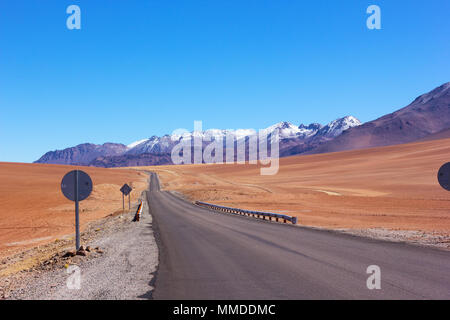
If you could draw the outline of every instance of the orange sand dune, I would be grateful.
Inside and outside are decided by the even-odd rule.
[[[57,237],[68,234],[74,233],[74,203],[66,199],[60,191],[60,182],[65,173],[78,168],[71,166],[32,164],[0,163],[0,256],[9,253],[41,243],[53,240]],[[80,167],[80,169],[88,173],[92,178],[94,185],[93,191],[89,198],[80,203],[80,213],[81,227],[85,226],[87,222],[104,217],[115,211],[122,209],[122,198],[119,188],[124,183],[132,183],[135,189],[132,193],[132,201],[136,201],[142,191],[147,188],[147,175],[133,170],[120,170]]]
[[[227,206],[284,213],[299,217],[299,222],[304,225],[332,228],[384,228],[402,230],[422,230],[450,234],[450,192],[444,190],[437,184],[437,171],[443,163],[450,161],[450,139],[439,140],[344,152],[292,157],[281,159],[279,173],[273,176],[261,176],[258,167],[254,165],[198,165],[147,167],[148,169],[159,173],[164,189],[179,191],[192,200],[199,200]]]

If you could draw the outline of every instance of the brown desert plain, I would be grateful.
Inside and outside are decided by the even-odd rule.
[[[299,217],[299,225],[338,229],[362,230],[376,228],[401,231],[421,231],[446,236],[444,241],[448,241],[450,233],[450,193],[441,188],[437,182],[437,172],[441,165],[450,161],[450,139],[440,139],[393,146],[315,155],[296,156],[280,159],[279,173],[272,176],[260,176],[260,166],[245,164],[156,166],[116,169],[78,167],[92,176],[94,189],[90,197],[79,205],[82,231],[89,222],[100,219],[122,209],[122,200],[119,188],[124,183],[133,183],[132,199],[133,203],[148,186],[148,176],[143,170],[158,172],[163,189],[180,193],[192,201],[198,200],[226,206],[288,214]],[[0,256],[8,255],[24,249],[51,242],[60,237],[73,237],[74,227],[74,204],[65,198],[60,191],[60,182],[65,173],[76,168],[72,166],[37,164],[0,163]]]
[[[229,164],[166,166],[144,167],[159,174],[163,189],[181,193],[190,200],[198,200],[226,206],[280,213],[297,216],[300,225],[339,229],[357,229],[380,228],[391,230],[416,230],[449,236],[450,232],[450,193],[441,188],[437,180],[437,172],[441,165],[450,161],[450,138],[391,146],[343,152],[288,157],[280,159],[279,173],[272,176],[262,176],[257,165]]]
[[[131,201],[136,202],[142,191],[148,187],[148,175],[134,170],[122,170],[56,165],[7,163],[0,163],[0,257],[31,247],[53,241],[59,237],[74,235],[74,203],[66,199],[59,190],[62,177],[68,172],[75,169],[80,169],[86,172],[91,176],[94,186],[90,197],[80,203],[80,222],[82,231],[89,222],[105,217],[122,209],[122,196],[119,190],[124,183],[131,183],[134,190],[131,194]]]

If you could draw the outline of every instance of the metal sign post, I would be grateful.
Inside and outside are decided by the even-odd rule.
[[[88,174],[80,170],[73,170],[65,175],[62,180],[61,185],[61,190],[65,197],[70,200],[75,202],[75,216],[76,250],[80,249],[79,212],[79,202],[84,200],[91,194],[93,185],[91,179]]]
[[[79,173],[77,170],[75,173],[75,214],[76,242],[76,249],[77,251],[80,247],[80,243],[79,226],[79,188],[78,184],[79,180]]]

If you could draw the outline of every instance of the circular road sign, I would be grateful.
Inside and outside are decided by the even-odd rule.
[[[78,201],[84,200],[90,195],[92,191],[93,185],[92,181],[88,174],[80,170],[73,170],[65,175],[61,183],[61,190],[66,198],[72,201],[76,201],[76,187],[78,181]]]
[[[450,191],[450,162],[448,162],[441,167],[438,172],[438,180],[441,187],[449,191]]]

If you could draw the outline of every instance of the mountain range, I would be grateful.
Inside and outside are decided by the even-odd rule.
[[[433,90],[416,98],[411,104],[399,110],[372,121],[363,124],[353,116],[347,116],[333,121],[324,126],[318,123],[294,125],[288,122],[281,122],[262,130],[270,136],[277,132],[280,138],[280,156],[287,156],[299,154],[308,154],[340,151],[405,143],[426,139],[436,139],[450,137],[450,81]],[[167,135],[161,137],[155,136],[126,145],[117,143],[106,143],[102,145],[97,145],[88,143],[65,149],[47,152],[35,163],[44,163],[78,165],[105,167],[118,167],[171,164],[171,150],[181,139],[195,136],[212,140],[231,138],[238,143],[243,141],[256,132],[250,129],[227,130],[211,129],[206,131]]]

